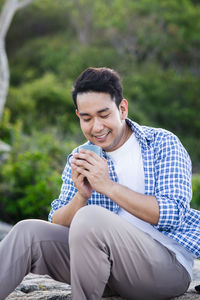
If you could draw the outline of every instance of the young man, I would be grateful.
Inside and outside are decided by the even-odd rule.
[[[66,166],[62,176],[63,182],[59,198],[53,201],[49,219],[52,223],[36,220],[27,220],[18,223],[0,245],[0,299],[4,299],[16,286],[28,272],[48,274],[54,278],[71,284],[73,300],[85,299],[98,300],[108,291],[115,295],[120,295],[126,299],[150,300],[167,299],[184,293],[190,284],[192,273],[193,259],[200,256],[200,213],[188,207],[191,197],[191,164],[189,156],[176,136],[165,130],[141,126],[128,119],[128,103],[123,97],[119,75],[113,70],[106,68],[89,68],[82,73],[75,83],[72,94],[76,109],[76,113],[80,120],[81,129],[89,144],[94,144],[103,148],[103,157],[99,157],[96,153],[83,149],[78,152],[74,151],[73,158]]]

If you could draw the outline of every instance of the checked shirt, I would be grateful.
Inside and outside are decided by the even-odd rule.
[[[145,194],[155,196],[158,202],[160,211],[160,215],[158,224],[153,226],[162,233],[175,240],[189,251],[193,253],[196,257],[200,257],[200,212],[190,208],[190,202],[192,197],[191,178],[191,162],[188,154],[177,137],[169,131],[163,129],[141,126],[127,118],[126,123],[130,126],[141,147],[145,178]],[[71,178],[71,169],[68,163],[67,163],[63,172],[62,177],[63,182],[59,198],[53,201],[51,205],[52,208],[49,215],[49,221],[52,222],[52,216],[55,211],[69,202],[75,195],[77,191]],[[119,207],[116,203],[104,195],[94,191],[88,201],[88,205],[99,205],[117,214]],[[113,181],[118,182],[114,164],[109,156],[109,153],[104,152],[104,156],[107,160],[110,177]]]

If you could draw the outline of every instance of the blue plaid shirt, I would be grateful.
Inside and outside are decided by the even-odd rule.
[[[127,118],[126,122],[131,128],[141,146],[143,160],[145,179],[145,195],[152,195],[156,197],[159,205],[160,213],[159,221],[156,226],[152,225],[158,230],[169,237],[174,239],[189,251],[193,253],[196,257],[200,257],[200,212],[190,208],[190,202],[192,197],[191,178],[191,162],[189,156],[179,140],[174,134],[164,129],[141,126]],[[62,176],[63,182],[59,199],[54,200],[51,204],[52,208],[49,215],[49,221],[52,222],[52,216],[55,211],[69,202],[75,195],[77,191],[71,178],[71,168],[67,163]],[[88,201],[88,205],[99,205],[117,214],[119,207],[116,203],[104,195],[94,191]],[[107,160],[111,179],[116,182],[118,181],[114,165],[108,154],[104,152],[104,156]]]

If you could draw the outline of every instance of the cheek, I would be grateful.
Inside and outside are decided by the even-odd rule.
[[[105,120],[104,121],[103,123],[105,127],[111,128],[115,127],[116,121],[115,119],[111,118]]]
[[[80,123],[81,129],[84,134],[87,134],[89,131],[89,126],[87,126],[87,124]]]
[[[121,126],[121,120],[118,118],[114,118],[116,119],[109,120],[106,125],[106,127],[110,128],[110,130],[111,128],[113,132],[114,131],[118,130],[116,131],[120,130]]]

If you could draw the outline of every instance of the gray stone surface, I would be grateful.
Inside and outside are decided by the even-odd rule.
[[[68,300],[72,299],[71,296],[71,290],[70,286],[64,283],[58,282],[52,279],[46,275],[42,276],[36,275],[29,273],[24,279],[20,285],[16,288],[14,292],[9,295],[5,300],[13,300],[17,299],[22,300],[57,300]],[[200,260],[195,260],[193,271],[193,281],[190,286],[187,292],[183,296],[173,298],[173,300],[200,300],[200,294],[197,293],[194,288],[196,285],[200,285]],[[4,223],[0,222],[0,240],[8,233],[12,226],[8,225]],[[119,297],[106,297],[108,298],[103,298],[103,300],[126,300]]]
[[[41,299],[52,300],[56,299],[60,300],[64,299],[67,300],[71,299],[71,289],[69,285],[64,283],[58,282],[52,279],[48,276],[41,276],[32,274],[28,274],[14,292],[7,297],[6,300],[15,300],[13,299],[30,300]],[[200,295],[194,289],[195,285],[200,284],[200,261],[195,259],[195,264],[193,272],[195,276],[195,280],[191,284],[187,292],[183,296],[173,298],[173,300],[195,300],[200,299]],[[124,300],[119,297],[106,297],[108,298],[103,298],[103,300]]]
[[[190,285],[189,289],[188,289],[187,293],[184,294],[184,295],[177,297],[173,298],[173,300],[197,300],[197,299],[199,300],[200,298],[200,294],[195,291],[194,287],[199,284],[200,284],[200,282],[198,281],[193,281]]]
[[[5,237],[7,233],[11,230],[12,226],[0,221],[0,241]]]
[[[50,300],[59,299],[59,300],[63,299],[67,300],[71,299],[71,289],[69,285],[59,282],[56,281],[52,279],[48,276],[47,275],[41,276],[32,274],[28,274],[24,279],[20,285],[16,288],[14,292],[9,295],[6,299],[7,300],[22,299],[20,300],[31,299],[33,300],[38,299],[46,299]]]

